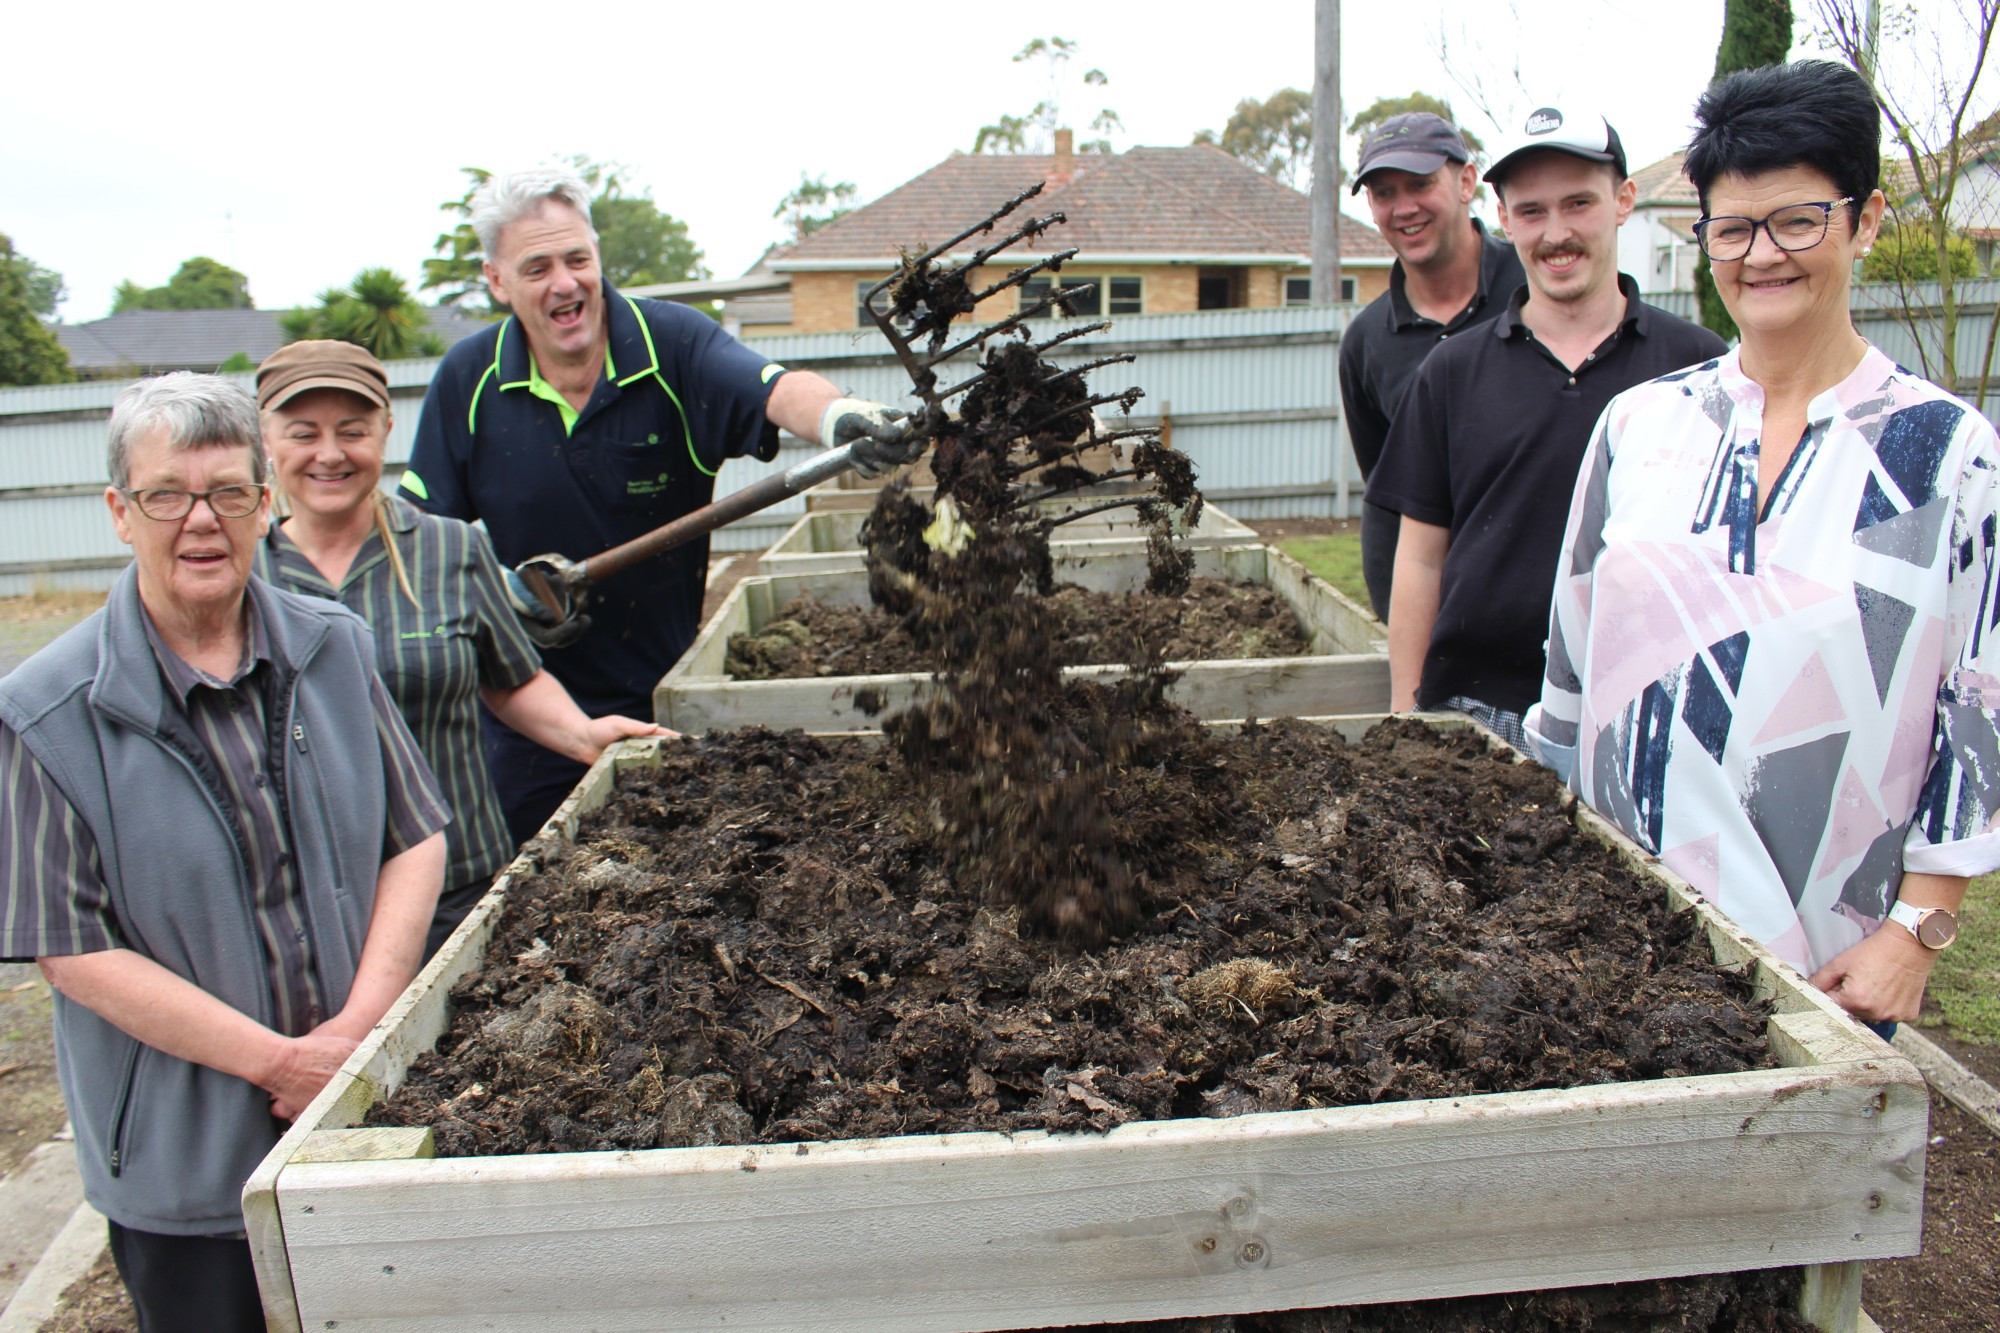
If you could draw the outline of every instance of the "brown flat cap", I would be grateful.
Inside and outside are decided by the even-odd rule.
[[[304,340],[285,345],[266,359],[257,371],[257,394],[259,410],[270,410],[311,389],[332,388],[350,391],[383,408],[390,407],[386,373],[381,363],[364,348],[339,340]]]

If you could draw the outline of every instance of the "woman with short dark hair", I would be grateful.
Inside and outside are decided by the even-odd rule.
[[[1900,368],[1858,334],[1849,315],[1850,276],[1882,226],[1878,111],[1868,84],[1842,65],[1804,62],[1735,73],[1702,97],[1685,167],[1704,208],[1695,231],[1742,341],[1728,356],[1628,391],[1605,410],[1573,497],[1558,575],[1542,703],[1528,719],[1538,751],[1590,803],[1841,1004],[1881,1030],[1916,1017],[1935,953],[1950,943],[1967,877],[2000,867],[1999,664],[1985,653],[2000,599],[1994,551],[2000,452],[1993,427],[1965,402]]]

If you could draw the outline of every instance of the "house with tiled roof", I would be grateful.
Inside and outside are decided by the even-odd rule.
[[[1699,254],[1691,229],[1701,215],[1698,194],[1683,172],[1685,152],[1677,152],[1632,172],[1637,195],[1633,213],[1619,232],[1619,269],[1634,278],[1643,294],[1693,290],[1695,265]]]
[[[2000,112],[1993,113],[1961,136],[1957,179],[1948,213],[1955,230],[1972,241],[1981,273],[1993,273],[2000,258]],[[1908,156],[1897,154],[1885,159],[1881,186],[1889,200],[1893,216],[1908,218],[1927,214],[1924,199]],[[1927,156],[1926,168],[1935,178],[1949,167],[1944,153]]]
[[[1052,155],[954,154],[901,187],[761,259],[750,275],[789,279],[789,292],[766,292],[729,303],[725,321],[749,336],[862,327],[861,296],[895,268],[899,256],[936,247],[1038,180],[1045,190],[1015,215],[1063,213],[1067,222],[1007,251],[1008,267],[1074,247],[1079,253],[1060,270],[1062,287],[1089,286],[1070,313],[1091,317],[1308,303],[1311,231],[1308,198],[1213,147],[1133,148],[1118,154],[1075,154],[1064,130]],[[1393,254],[1371,224],[1344,216],[1341,248],[1345,298],[1366,302],[1385,289]],[[1018,313],[1024,292],[1011,287],[983,301],[972,317],[995,321]],[[997,230],[954,247],[960,259],[1005,233]],[[1030,301],[1047,289],[1040,279],[1027,287]]]
[[[55,325],[51,328],[68,353],[71,368],[80,379],[124,378],[183,370],[213,372],[239,354],[254,365],[289,341],[279,324],[287,310],[217,309],[177,311],[135,310],[84,323]],[[428,328],[446,348],[486,327],[485,321],[444,306],[426,309]]]

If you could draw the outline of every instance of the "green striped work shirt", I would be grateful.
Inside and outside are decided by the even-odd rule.
[[[257,554],[256,572],[289,592],[337,600],[364,618],[374,630],[378,670],[436,778],[454,817],[447,830],[449,861],[444,882],[447,890],[490,878],[512,858],[513,849],[485,758],[479,720],[479,688],[511,689],[527,682],[540,670],[540,659],[505,597],[500,569],[485,534],[465,523],[425,513],[397,498],[388,496],[390,523],[416,602],[404,593],[377,534],[369,535],[337,589],[275,523]]]

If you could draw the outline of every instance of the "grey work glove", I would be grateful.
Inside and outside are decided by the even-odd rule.
[[[820,418],[820,442],[823,447],[850,446],[858,473],[867,478],[876,478],[898,466],[914,461],[923,452],[924,440],[910,437],[910,422],[901,411],[867,400],[840,398],[830,404]]]
[[[577,641],[591,626],[591,618],[579,612],[566,620],[558,620],[553,612],[538,599],[513,568],[504,568],[503,585],[510,605],[522,623],[523,628],[536,647],[547,650],[565,647]]]

